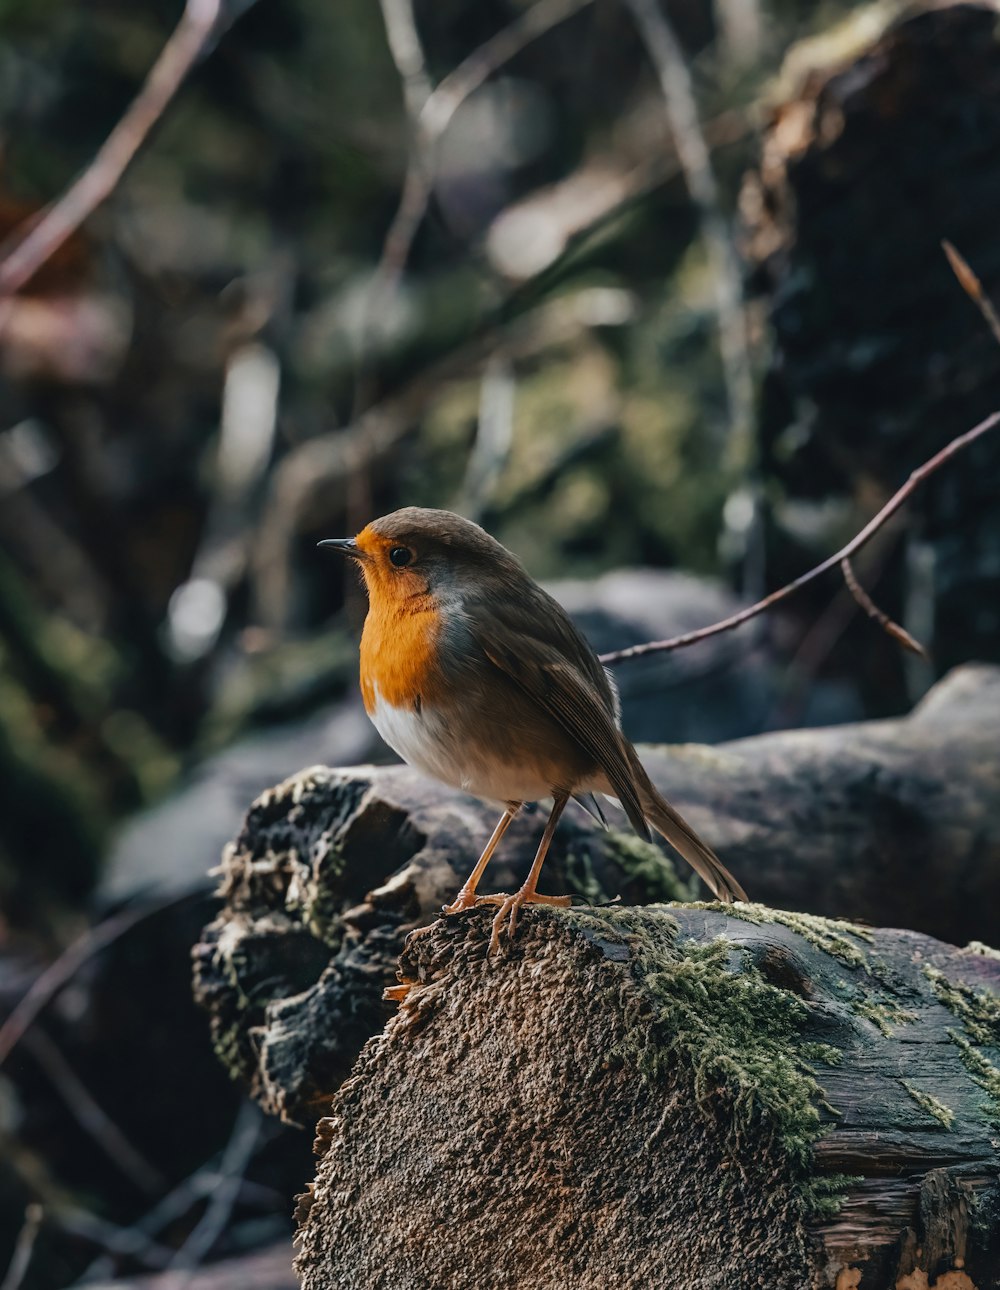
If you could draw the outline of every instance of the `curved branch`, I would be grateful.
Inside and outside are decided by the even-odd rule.
[[[809,571],[750,606],[712,625],[665,640],[649,642],[600,655],[600,661],[605,664],[619,663],[655,653],[672,651],[733,629],[765,612],[829,570],[847,561],[881,529],[891,516],[898,512],[923,481],[928,478],[953,457],[1000,424],[1000,411],[996,411],[968,431],[952,440],[934,456],[913,471],[906,482],[874,517],[850,542]]]
[[[163,49],[139,93],[84,172],[26,229],[17,229],[0,250],[0,301],[18,292],[112,191],[204,50],[218,24],[224,0],[187,0],[181,19]]]

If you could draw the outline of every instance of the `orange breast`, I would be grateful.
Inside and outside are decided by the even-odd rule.
[[[360,681],[366,711],[371,715],[376,707],[376,687],[383,700],[395,707],[417,707],[417,701],[433,701],[438,682],[438,670],[436,662],[439,615],[428,598],[420,597],[415,604],[373,597],[365,623],[360,646]]]

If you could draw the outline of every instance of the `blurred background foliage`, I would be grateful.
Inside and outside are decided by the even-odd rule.
[[[624,564],[687,568],[759,593],[771,579],[765,563],[748,557],[748,532],[759,542],[760,467],[753,440],[734,432],[721,381],[715,291],[653,73],[627,11],[608,0],[582,5],[507,61],[458,109],[435,153],[433,194],[397,286],[387,290],[377,268],[403,183],[412,133],[379,6],[360,0],[240,4],[116,193],[15,301],[2,343],[3,425],[0,429],[0,779],[12,804],[0,816],[0,898],[14,922],[34,921],[48,900],[71,907],[93,878],[116,821],[160,797],[202,756],[255,724],[347,690],[359,598],[313,550],[315,541],[405,502],[456,507],[480,519],[543,577],[592,575]],[[72,181],[125,110],[179,15],[176,3],[8,3],[0,6],[0,220],[6,233]],[[754,155],[762,97],[790,42],[851,7],[675,0],[669,14],[687,55],[727,210]],[[431,85],[524,9],[508,0],[472,6],[447,1],[415,5]],[[767,336],[750,315],[758,368]],[[896,678],[885,707],[906,701]]]
[[[314,547],[402,504],[452,507],[479,520],[559,590],[601,650],[703,625],[810,568],[858,530],[921,460],[1000,403],[993,343],[937,253],[940,236],[953,236],[996,290],[1000,256],[993,231],[1000,129],[995,17],[955,23],[952,63],[917,33],[901,58],[864,55],[900,7],[800,0],[667,0],[718,183],[718,212],[741,246],[754,405],[736,416],[719,347],[719,288],[634,13],[616,0],[565,0],[563,17],[500,64],[458,108],[432,152],[430,199],[401,254],[399,209],[414,148],[413,104],[531,8],[520,0],[414,0],[424,60],[401,79],[385,29],[407,12],[400,0],[228,0],[225,25],[113,195],[0,315],[0,1004],[17,1001],[42,962],[95,914],[152,882],[195,891],[195,904],[151,917],[60,1004],[58,1041],[170,1181],[224,1146],[237,1104],[190,1009],[188,949],[207,913],[207,872],[255,792],[312,760],[350,761],[379,751],[356,701],[356,641],[364,604],[354,580]],[[638,738],[715,740],[786,725],[859,719],[907,710],[934,677],[869,623],[835,581],[819,584],[747,633],[619,671],[628,723]],[[38,212],[86,166],[134,96],[180,15],[178,0],[0,0],[0,239]],[[906,526],[890,528],[857,566],[882,606],[935,648],[937,671],[968,657],[1000,658],[1000,455],[991,447],[942,473]],[[35,1058],[20,1054],[13,1084],[0,1083],[0,1143],[31,1157],[13,1184],[0,1161],[0,1265],[17,1234],[25,1194],[85,1191],[90,1210],[130,1223],[148,1200],[86,1137],[42,1092]],[[234,1250],[287,1228],[287,1195],[309,1172],[304,1141],[285,1154],[279,1182],[265,1132],[257,1182],[273,1189]],[[33,1266],[39,1287],[65,1285],[112,1236],[78,1215]],[[190,1207],[170,1237],[178,1247],[192,1234]],[[630,565],[656,571],[610,580],[601,576]],[[848,69],[824,101],[828,67]],[[260,1130],[237,1119],[231,1145]]]

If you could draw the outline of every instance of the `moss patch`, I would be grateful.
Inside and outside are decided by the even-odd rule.
[[[1000,1070],[988,1056],[980,1050],[981,1046],[1000,1048],[1000,999],[997,995],[977,990],[964,982],[952,980],[933,965],[924,965],[923,972],[938,1000],[962,1022],[965,1033],[953,1028],[948,1030],[949,1039],[958,1047],[963,1062],[972,1079],[989,1094],[990,1100],[982,1109],[991,1123],[1000,1127]]]
[[[867,992],[862,992],[858,998],[854,1000],[851,1006],[854,1012],[877,1026],[885,1036],[891,1037],[894,1027],[907,1024],[913,1024],[916,1020],[915,1014],[905,1009],[890,999],[875,996]]]
[[[1000,997],[976,990],[963,982],[950,980],[943,972],[929,964],[922,969],[936,996],[955,1016],[961,1020],[970,1039],[974,1044],[1000,1047]]]
[[[954,1029],[948,1029],[949,1037],[959,1049],[962,1060],[972,1079],[989,1094],[991,1101],[983,1109],[989,1120],[1000,1129],[1000,1069],[964,1036]]]
[[[940,1123],[945,1129],[950,1129],[954,1119],[954,1112],[933,1095],[919,1089],[907,1080],[901,1080],[902,1085],[913,1100],[928,1114]]]
[[[670,858],[654,844],[645,841],[633,833],[610,829],[605,839],[608,850],[613,854],[629,877],[642,885],[649,893],[649,902],[654,903],[689,900],[690,888],[678,875]]]
[[[773,923],[781,925],[803,937],[807,942],[848,966],[871,972],[871,965],[864,945],[873,942],[871,930],[850,922],[814,915],[774,909],[757,903],[724,904],[714,903],[700,903],[698,907],[716,910],[729,916],[758,925]]]
[[[679,937],[677,921],[667,908],[645,907],[640,911],[613,908],[585,912],[567,911],[565,916],[594,934],[628,944],[634,976],[651,1013],[638,1018],[618,1056],[635,1064],[645,1079],[656,1080],[680,1062],[691,1072],[694,1097],[702,1113],[727,1125],[732,1161],[755,1160],[776,1150],[783,1157],[804,1217],[835,1212],[844,1180],[814,1180],[810,1175],[814,1143],[824,1130],[818,1107],[826,1102],[811,1063],[835,1064],[841,1054],[830,1046],[805,1040],[802,1032],[809,1015],[806,1005],[792,992],[769,983],[739,947],[722,937],[704,944]]]

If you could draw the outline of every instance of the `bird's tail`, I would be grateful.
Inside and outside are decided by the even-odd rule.
[[[652,783],[637,757],[633,755],[632,762],[643,812],[647,820],[695,870],[721,902],[747,901],[746,892],[713,851],[678,812],[665,800]]]

